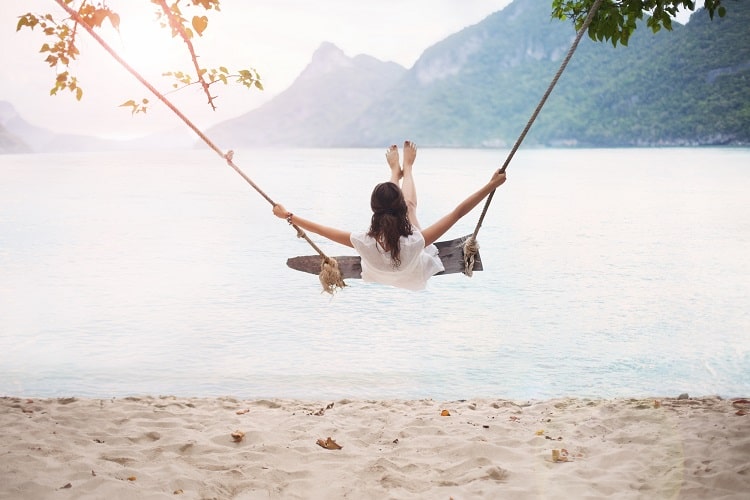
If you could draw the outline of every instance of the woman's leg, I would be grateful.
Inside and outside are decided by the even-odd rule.
[[[400,180],[403,174],[399,159],[399,154],[398,149],[396,145],[392,145],[387,149],[386,154],[386,159],[391,172],[390,182],[400,186]]]
[[[413,172],[413,165],[416,158],[416,154],[417,150],[416,145],[409,141],[405,141],[404,146],[403,180],[402,189],[408,208],[408,214],[410,222],[416,227],[421,230],[416,214],[417,204],[417,196]]]

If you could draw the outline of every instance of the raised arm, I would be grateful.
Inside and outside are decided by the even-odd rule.
[[[449,213],[430,226],[424,229],[422,233],[425,240],[425,245],[429,245],[436,242],[442,236],[463,217],[467,214],[491,193],[495,189],[504,183],[506,179],[506,175],[498,171],[494,172],[488,183],[467,198]]]
[[[353,248],[350,237],[351,233],[346,231],[322,225],[298,216],[289,212],[281,205],[277,204],[273,208],[274,215],[296,225],[305,231],[309,231],[324,237],[337,243]]]

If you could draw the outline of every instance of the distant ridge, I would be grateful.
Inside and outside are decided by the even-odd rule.
[[[11,104],[4,101],[0,101],[0,153],[10,154],[15,153],[27,153],[32,152],[32,148],[22,139],[16,134],[6,128],[6,124],[15,120],[18,114]]]
[[[60,134],[31,124],[22,117],[11,103],[4,101],[0,101],[0,154],[25,153],[50,153],[140,150],[182,149],[191,147],[194,142],[189,132],[182,129],[173,133],[163,133],[130,140],[112,140],[89,136],[68,134]]]

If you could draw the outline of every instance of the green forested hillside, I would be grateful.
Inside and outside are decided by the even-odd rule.
[[[614,47],[585,38],[527,138],[529,144],[597,146],[729,144],[750,144],[750,2],[727,2],[727,17],[710,20],[705,10],[696,13],[685,27],[675,23],[674,30],[653,34],[643,23],[626,46]],[[339,131],[354,145],[384,144],[406,135],[428,146],[507,146],[514,142],[556,71],[575,34],[571,24],[550,20],[550,0],[517,0],[502,11],[428,49],[400,83],[390,89],[365,112]]]
[[[725,18],[709,19],[705,11],[697,12],[686,26],[676,26],[674,31],[653,34],[642,25],[627,47],[614,48],[606,44],[588,44],[569,68],[570,72],[560,87],[559,99],[553,102],[540,122],[537,136],[539,140],[564,139],[555,129],[555,122],[561,122],[569,136],[582,144],[609,146],[618,145],[705,144],[750,143],[750,29],[750,8],[746,5],[730,3],[727,8],[734,7]],[[587,92],[576,90],[577,79]]]

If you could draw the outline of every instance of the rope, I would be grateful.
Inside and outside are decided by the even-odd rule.
[[[581,39],[593,20],[603,0],[596,0],[576,36],[567,54],[558,70],[530,118],[499,171],[501,173],[505,172],[511,160],[519,148],[566,67],[576,50]],[[471,277],[473,273],[475,255],[479,248],[476,238],[495,193],[494,189],[488,196],[483,209],[473,233],[467,240],[464,246],[464,274]]]
[[[79,13],[67,5],[64,0],[53,0],[64,10],[98,42],[100,46],[133,76],[172,111],[191,129],[198,135],[200,139],[221,157],[226,160],[227,164],[234,170],[256,191],[273,206],[277,205],[256,183],[233,162],[234,152],[230,150],[225,153],[169,100],[123,59],[80,17]],[[336,290],[345,286],[337,263],[334,258],[326,256],[322,250],[312,241],[302,229],[295,224],[291,224],[297,233],[297,237],[305,239],[310,245],[322,258],[320,279],[325,292],[333,294]]]

